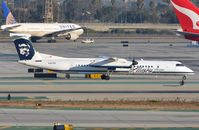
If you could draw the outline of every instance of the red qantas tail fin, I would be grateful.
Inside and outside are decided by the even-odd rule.
[[[184,33],[185,32],[199,33],[199,8],[193,4],[190,0],[171,0],[171,2],[173,6],[175,12],[182,28]]]

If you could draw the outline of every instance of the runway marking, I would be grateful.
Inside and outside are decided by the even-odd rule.
[[[0,126],[0,130],[2,130],[7,129],[12,127],[10,126]]]
[[[188,127],[192,127],[199,128],[199,112],[174,112],[152,111],[97,111],[89,110],[85,111],[79,110],[58,110],[36,109],[10,109],[6,108],[4,109],[0,109],[0,113],[6,118],[4,119],[0,119],[0,124],[5,124],[5,123],[14,125],[23,126],[40,126],[38,125],[46,126],[50,126],[54,121],[59,122],[64,122],[71,123],[77,127],[94,127],[98,128],[102,126],[106,128],[107,127],[111,128],[116,127],[121,128],[125,127],[126,128],[142,128],[144,127],[153,128],[168,127],[166,128],[178,127],[183,128]]]
[[[133,93],[131,94],[140,94],[144,93],[151,94],[149,93],[154,94],[198,94],[199,92],[199,91],[167,91],[163,90],[161,91],[0,91],[0,94],[8,94],[6,93],[15,94],[28,94],[26,93],[33,94],[56,94],[54,93],[62,94],[66,93],[71,94],[75,93],[80,94],[93,94],[91,93],[101,94],[105,93],[110,94],[108,93],[113,94],[122,94],[124,93],[129,94]]]
[[[135,84],[140,85],[169,85],[167,86],[172,85],[179,85],[179,82],[178,81],[174,82],[145,82],[130,82],[126,81],[128,82],[121,81],[123,82],[118,81],[114,82],[115,81],[99,81],[93,82],[93,80],[89,81],[83,81],[85,82],[81,81],[79,82],[71,81],[73,82],[69,81],[64,82],[60,81],[62,82],[52,81],[36,81],[32,80],[34,81],[19,82],[21,81],[17,82],[15,81],[11,82],[13,81],[5,82],[0,82],[0,86],[9,85],[13,85],[17,86],[18,85],[22,86],[33,85],[128,85],[132,84],[137,85]],[[190,85],[195,85],[199,84],[199,82],[186,82],[185,80],[185,84]]]

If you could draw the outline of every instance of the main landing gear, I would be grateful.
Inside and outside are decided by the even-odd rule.
[[[110,76],[106,74],[103,74],[101,77],[102,80],[110,80]]]
[[[68,79],[70,79],[70,74],[66,74],[65,77]]]
[[[110,75],[112,75],[113,71],[112,70],[108,70],[107,73],[102,75],[101,78],[103,80],[110,80]]]
[[[55,37],[51,37],[50,41],[49,39],[48,42],[49,43],[56,43],[56,41]]]
[[[36,38],[31,37],[30,40],[34,43],[36,43],[38,39]]]

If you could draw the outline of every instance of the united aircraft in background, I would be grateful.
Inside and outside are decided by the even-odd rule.
[[[64,73],[70,78],[70,74],[102,74],[101,79],[109,80],[110,79],[110,75],[115,74],[119,74],[130,75],[128,74],[137,75],[176,75],[185,77],[187,75],[195,73],[190,69],[182,64],[181,62],[175,61],[168,61],[136,60],[128,60],[121,58],[112,57],[90,58],[66,58],[57,56],[49,55],[37,52],[33,47],[31,41],[25,38],[19,38],[15,40],[14,41],[14,42],[17,52],[19,56],[19,63],[37,68],[41,68],[46,70],[50,70],[55,72]]]
[[[180,29],[176,32],[179,34],[183,36],[187,39],[194,41],[199,41],[199,8],[193,4],[190,0],[171,0],[171,5],[172,3],[175,12],[180,23],[182,29]]]
[[[7,31],[11,33],[10,36],[22,36],[30,37],[31,41],[34,42],[44,37],[48,37],[50,38],[49,42],[55,42],[55,38],[58,37],[64,37],[68,40],[74,40],[74,41],[79,38],[79,36],[83,34],[84,31],[83,31],[82,27],[76,24],[70,23],[17,23],[10,10],[7,6],[4,0],[2,3],[3,14],[6,21],[6,25],[2,25],[1,28],[3,30]]]

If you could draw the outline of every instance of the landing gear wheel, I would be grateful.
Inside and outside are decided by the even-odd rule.
[[[104,73],[101,77],[102,81],[103,79],[104,81],[105,77]]]
[[[110,76],[106,75],[108,76],[105,76],[105,80],[110,80]]]
[[[180,86],[184,86],[184,81],[183,79],[180,83]]]
[[[56,43],[56,40],[55,39],[52,39],[48,40],[48,43]]]
[[[31,40],[34,44],[35,43],[38,41],[34,38],[31,38]]]
[[[104,75],[104,73],[101,77],[102,80],[110,80],[110,76],[108,75]]]

